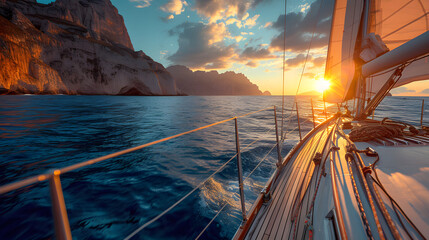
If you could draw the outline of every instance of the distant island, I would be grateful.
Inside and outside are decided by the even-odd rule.
[[[312,91],[308,91],[299,93],[298,95],[307,96],[313,96],[322,97],[322,93],[321,93],[317,91],[313,90]]]
[[[193,71],[185,66],[180,65],[177,65],[166,68],[174,77],[176,81],[176,86],[183,92],[189,95],[271,95],[269,91],[262,92],[256,84],[251,83],[249,79],[243,74],[230,71],[223,73],[219,73],[216,71]]]

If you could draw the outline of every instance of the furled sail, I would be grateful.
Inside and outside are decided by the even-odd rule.
[[[379,35],[381,39],[391,51],[396,48],[424,33],[429,31],[429,0],[372,0],[370,15],[369,31]],[[402,76],[395,85],[395,88],[411,82],[421,80],[429,80],[429,58],[425,57],[412,63],[404,69]],[[368,97],[376,93],[387,80],[394,70],[394,69],[375,74],[367,79],[367,87]]]
[[[362,16],[363,6],[363,0],[337,0],[335,4],[332,22],[332,25],[327,57],[325,74],[325,78],[331,82],[331,88],[325,92],[324,97],[327,102],[342,102],[347,94],[348,89],[352,86],[352,82],[355,72],[354,54],[356,41]]]

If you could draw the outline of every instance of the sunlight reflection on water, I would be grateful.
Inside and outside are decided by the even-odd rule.
[[[0,167],[1,185],[56,168],[66,166],[142,144],[246,113],[276,105],[278,110],[279,127],[281,119],[281,96],[163,97],[70,96],[0,96],[0,154],[1,158]],[[170,206],[211,174],[236,153],[233,121],[169,141],[76,171],[64,174],[62,181],[73,236],[77,239],[113,239],[122,238]],[[240,223],[240,210],[236,166],[234,159],[218,174],[182,204],[138,235],[140,239],[195,238],[225,202],[229,206],[221,213],[203,237],[207,239],[228,239],[232,237]],[[53,237],[49,195],[47,183],[33,185],[0,197],[0,239],[44,238]],[[244,178],[252,171],[275,143],[274,119],[272,110],[268,110],[238,120],[240,142],[242,150],[256,139],[260,140],[242,152]],[[249,209],[275,168],[277,158],[275,149],[245,183],[246,208]],[[282,152],[283,157],[299,139],[295,108],[292,112],[293,97],[286,97],[284,132],[288,134]],[[310,97],[299,97],[298,103],[301,125],[305,133],[313,128]],[[336,104],[327,104],[328,113],[325,117],[323,101],[313,99],[315,118],[318,124],[337,111]]]

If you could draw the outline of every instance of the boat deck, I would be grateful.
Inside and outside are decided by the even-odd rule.
[[[429,205],[427,204],[429,197],[429,163],[427,154],[429,146],[425,144],[406,146],[376,146],[364,142],[360,142],[355,145],[362,149],[370,147],[380,154],[380,160],[377,164],[377,174],[384,187],[407,214],[424,236],[429,236]],[[362,158],[365,164],[369,165],[374,162],[374,158],[368,157],[362,154]],[[389,199],[383,194],[385,204],[390,205]],[[395,217],[395,213],[390,207],[388,210],[391,215]]]
[[[322,153],[329,135],[329,130],[327,126],[325,129],[315,132],[306,142],[310,144],[305,144],[297,151],[298,153],[290,159],[291,162],[284,167],[274,185],[271,200],[262,206],[245,239],[286,239],[291,238],[293,233],[302,233],[305,226],[306,215],[304,211],[297,211],[302,206],[310,206],[314,192],[318,174],[312,173],[319,170],[320,164],[316,166],[313,160],[317,153]]]

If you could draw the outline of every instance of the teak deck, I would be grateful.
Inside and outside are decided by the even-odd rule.
[[[310,138],[292,158],[290,163],[286,165],[275,182],[271,200],[262,206],[253,223],[245,239],[253,240],[256,239],[291,239],[295,233],[303,233],[307,212],[312,201],[318,178],[320,165],[315,165],[313,161],[314,156],[318,152],[322,153],[324,146],[329,135],[327,126],[325,129],[317,132]],[[294,217],[297,221],[291,221]],[[295,238],[301,239],[300,235]],[[303,211],[298,211],[303,207]]]

